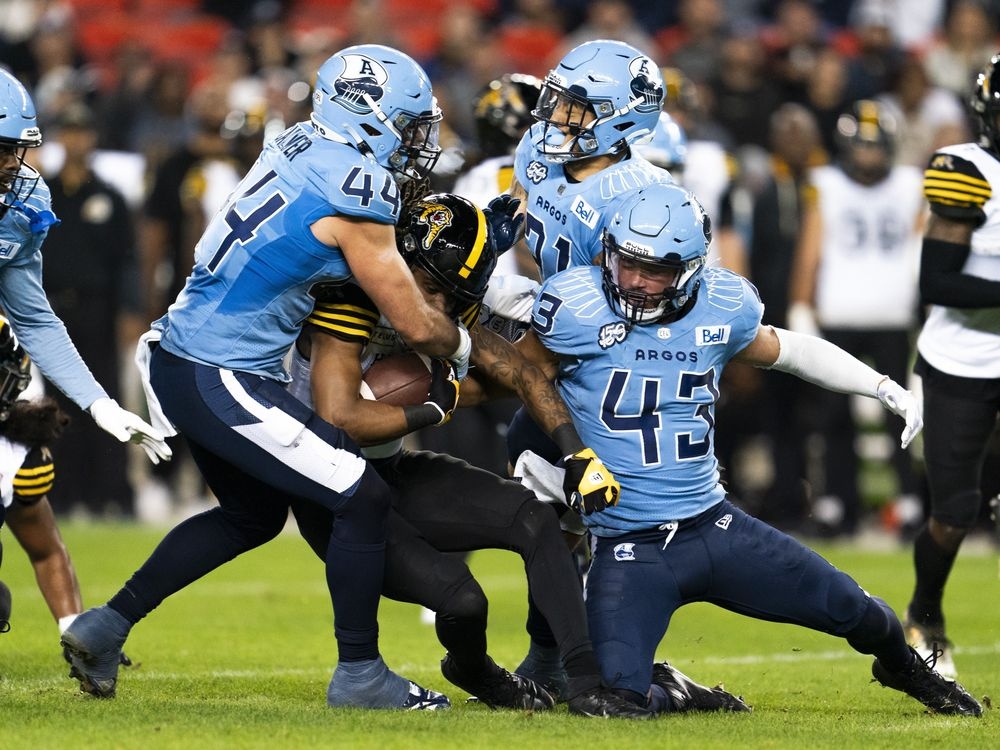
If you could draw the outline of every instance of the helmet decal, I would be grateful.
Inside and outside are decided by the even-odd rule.
[[[348,54],[343,56],[344,71],[333,83],[335,93],[332,100],[355,114],[370,114],[373,110],[368,101],[379,102],[384,94],[384,86],[389,77],[387,71],[379,62],[368,56],[359,54]]]
[[[629,65],[629,71],[633,76],[629,86],[634,97],[643,101],[635,107],[637,112],[659,112],[664,95],[664,88],[658,69],[648,57],[641,56],[632,60]]]
[[[424,249],[429,250],[440,233],[452,224],[453,214],[451,210],[445,206],[438,203],[425,203],[417,219],[418,223],[427,225],[428,229],[421,242]]]

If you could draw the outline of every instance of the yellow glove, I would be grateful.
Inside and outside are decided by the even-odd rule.
[[[563,487],[567,503],[573,509],[585,515],[601,511],[618,503],[621,486],[591,448],[584,448],[568,456],[564,460],[566,471]]]

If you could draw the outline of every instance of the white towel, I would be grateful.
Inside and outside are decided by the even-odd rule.
[[[142,335],[139,339],[134,359],[135,364],[139,371],[142,385],[147,404],[150,424],[166,436],[178,435],[178,431],[165,415],[150,382],[150,361],[152,350],[151,345],[161,339],[162,334],[161,330],[151,329]]]
[[[533,492],[540,501],[560,506],[560,525],[563,531],[576,535],[583,535],[586,529],[581,517],[573,509],[566,506],[563,484],[565,469],[555,466],[530,450],[525,450],[518,458],[514,470],[514,477],[520,480],[525,487]]]

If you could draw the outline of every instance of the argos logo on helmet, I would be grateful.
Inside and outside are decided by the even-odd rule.
[[[417,221],[421,224],[426,224],[429,228],[421,243],[425,250],[429,250],[440,233],[452,224],[453,214],[449,208],[440,204],[435,203],[431,204],[424,204]]]
[[[634,97],[644,101],[634,108],[639,113],[660,112],[664,96],[664,86],[658,66],[647,57],[642,56],[633,59],[629,65],[629,72],[632,77],[630,84],[630,90]]]
[[[330,99],[354,114],[369,114],[373,111],[368,100],[376,102],[381,100],[385,92],[385,85],[388,79],[388,73],[382,64],[368,56],[356,54],[346,54],[344,58],[344,71],[333,81],[334,94]],[[322,96],[318,89],[317,95]]]

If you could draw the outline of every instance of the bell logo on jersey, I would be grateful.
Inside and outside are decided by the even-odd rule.
[[[582,198],[578,196],[571,205],[571,213],[575,216],[590,229],[594,229],[597,225],[598,217],[597,211]]]
[[[546,165],[538,161],[532,161],[528,166],[526,170],[526,176],[533,184],[538,184],[546,179],[548,170]]]
[[[355,54],[344,55],[345,69],[333,84],[335,94],[331,99],[355,114],[369,114],[373,111],[369,102],[378,102],[384,96],[384,85],[388,79],[388,72],[379,62],[367,56]]]
[[[21,243],[9,242],[0,240],[0,259],[8,259],[13,257],[19,250],[21,246]]]
[[[626,326],[624,322],[617,322],[604,325],[599,331],[599,336],[598,343],[602,349],[607,349],[616,344],[624,341],[627,334]]]
[[[723,345],[728,344],[730,336],[731,327],[728,325],[718,325],[716,326],[699,326],[695,327],[695,337],[696,345],[703,346]]]
[[[622,543],[614,546],[613,553],[616,561],[635,561],[634,543]]]

